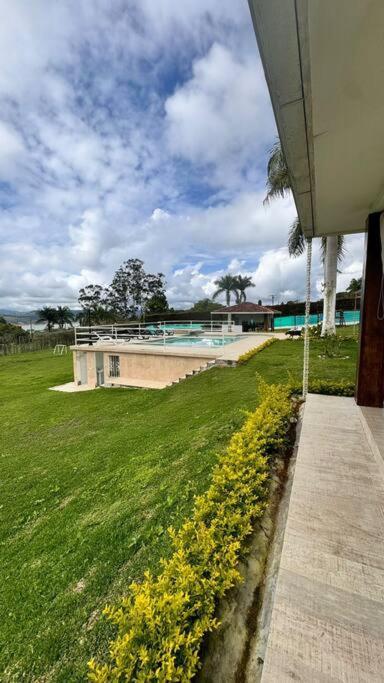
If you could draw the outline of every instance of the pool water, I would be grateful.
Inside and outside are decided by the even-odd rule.
[[[200,347],[211,348],[226,345],[238,341],[244,337],[236,336],[206,337],[196,337],[181,336],[177,337],[165,337],[165,344],[167,345],[187,347]],[[163,339],[151,343],[151,345],[164,345]]]
[[[147,328],[151,331],[157,330],[159,329],[163,330],[164,329],[168,331],[174,331],[190,329],[195,330],[202,330],[202,326],[201,323],[191,323],[187,321],[184,323],[175,323],[161,324],[156,326],[154,325],[148,325]],[[207,324],[209,325],[209,321]]]

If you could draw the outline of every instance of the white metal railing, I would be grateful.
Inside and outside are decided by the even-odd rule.
[[[161,321],[144,323],[133,322],[104,325],[79,326],[74,328],[75,336],[75,345],[87,344],[88,345],[113,344],[149,342],[162,340],[165,346],[168,339],[177,335],[198,335],[202,333],[216,334],[222,336],[224,344],[224,335],[233,330],[234,326],[228,323],[209,321]]]

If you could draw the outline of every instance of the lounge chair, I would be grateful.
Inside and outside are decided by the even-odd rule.
[[[126,343],[130,341],[130,338],[124,338],[120,337],[120,338],[113,337],[110,335],[101,335],[95,332],[93,332],[93,334],[96,338],[96,343],[101,344],[103,343],[116,344]]]
[[[295,336],[301,336],[302,332],[302,328],[296,327],[290,329],[285,332],[285,335],[289,335],[291,338]]]

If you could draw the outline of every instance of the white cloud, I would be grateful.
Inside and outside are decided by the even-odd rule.
[[[168,137],[171,150],[175,153],[198,165],[208,164],[212,165],[212,182],[226,187],[242,181],[242,175],[251,164],[257,165],[258,155],[263,154],[274,133],[273,119],[260,64],[255,62],[254,56],[239,60],[228,48],[215,43],[206,55],[193,64],[193,77],[180,87],[165,103],[168,126]]]
[[[94,281],[106,285],[121,262],[130,257],[142,257],[148,270],[166,272],[171,302],[190,301],[213,294],[215,279],[227,270],[249,272],[257,282],[252,297],[291,292],[302,295],[302,261],[290,261],[283,246],[296,210],[290,198],[263,207],[266,153],[276,134],[248,9],[242,0],[158,0],[116,0],[113,6],[100,0],[63,0],[59,3],[13,1],[0,3],[0,181],[0,306],[19,309],[57,303],[75,304],[79,287]],[[361,258],[358,238],[353,238],[339,281],[343,282],[358,274]],[[322,277],[318,266],[314,282]]]
[[[23,142],[19,134],[11,126],[0,120],[0,180],[8,180],[14,177],[18,161],[23,156],[24,150]]]
[[[256,286],[247,290],[248,300],[256,302],[261,299],[265,305],[271,304],[273,295],[275,304],[292,300],[298,300],[303,301],[305,295],[306,279],[306,253],[297,258],[290,257],[286,246],[267,250],[263,253],[256,268],[247,268],[245,260],[232,259],[225,267],[212,271],[208,274],[203,272],[203,264],[200,262],[178,270],[170,280],[171,284],[169,295],[173,298],[176,293],[183,294],[185,303],[189,303],[191,297],[195,300],[206,297],[211,297],[216,289],[215,281],[226,272],[240,273],[251,277]],[[360,277],[362,272],[363,238],[362,234],[346,237],[346,254],[341,266],[342,270],[338,277],[338,291],[344,291],[349,283],[352,277]],[[321,259],[319,239],[314,241],[311,274],[313,299],[322,297],[321,283],[323,279],[323,265]],[[224,304],[224,295],[217,299]]]
[[[170,214],[166,211],[165,211],[160,208],[156,208],[152,213],[151,218],[154,222],[159,222],[157,221],[165,220],[170,217]]]

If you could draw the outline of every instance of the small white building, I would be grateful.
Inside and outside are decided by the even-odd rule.
[[[225,322],[228,326],[228,331],[236,332],[249,331],[268,331],[274,329],[274,316],[277,312],[270,308],[250,302],[245,302],[225,307],[212,312],[211,315],[216,317],[221,316],[218,321]]]

